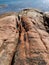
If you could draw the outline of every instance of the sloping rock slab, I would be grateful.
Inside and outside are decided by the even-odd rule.
[[[16,41],[18,37],[18,35],[16,32],[16,16],[9,16],[5,17],[1,19],[0,20],[0,65],[11,65],[12,58],[15,51],[16,45],[17,45],[17,41]],[[16,34],[17,34],[17,38],[16,39]]]

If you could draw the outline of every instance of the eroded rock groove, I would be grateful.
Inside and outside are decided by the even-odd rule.
[[[13,15],[5,17],[1,19],[0,20],[0,65],[49,65],[49,16],[48,18],[46,13],[46,15],[42,14],[44,13],[36,10],[30,9],[26,9],[18,13],[18,15]]]

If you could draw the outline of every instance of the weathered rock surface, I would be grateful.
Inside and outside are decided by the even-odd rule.
[[[46,16],[43,12],[31,9],[26,9],[22,11],[17,14],[17,16],[8,16],[1,19],[0,20],[0,65],[49,65],[49,16],[48,18],[46,13]]]
[[[16,33],[16,17],[14,16],[10,16],[0,19],[0,65],[11,65],[11,62],[13,55],[14,54],[17,43],[17,41],[16,41],[18,38],[18,33]],[[16,37],[16,35],[17,35],[17,36]]]

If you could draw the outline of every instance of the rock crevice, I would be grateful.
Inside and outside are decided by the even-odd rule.
[[[0,65],[49,65],[49,16],[48,18],[47,14],[45,14],[42,12],[37,11],[37,10],[30,9],[26,9],[18,13],[18,15],[13,15],[5,17],[0,19]]]

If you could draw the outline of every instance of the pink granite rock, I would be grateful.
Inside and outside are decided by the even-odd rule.
[[[49,16],[48,18],[45,14],[44,16],[44,13],[36,10],[30,9],[26,9],[24,10],[20,12],[19,12],[17,16],[8,16],[1,19],[0,20],[0,65],[49,65]]]
[[[17,45],[18,37],[18,33],[16,33],[16,16],[8,16],[6,17],[5,17],[1,19],[0,20],[0,65],[10,65],[12,60],[13,55],[15,51],[15,49]]]

